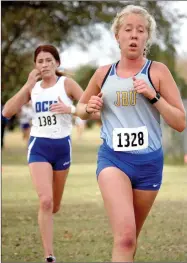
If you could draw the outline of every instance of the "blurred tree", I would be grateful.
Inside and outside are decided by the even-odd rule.
[[[182,55],[184,56],[183,57],[181,56],[177,58],[176,67],[177,77],[178,75],[181,81],[179,85],[179,86],[184,87],[180,90],[182,90],[182,94],[184,98],[187,98],[187,76],[186,72],[187,66],[187,53]]]
[[[79,43],[84,49],[93,40],[99,38],[99,33],[94,28],[95,24],[101,22],[106,25],[110,22],[113,17],[120,9],[124,5],[123,3],[107,2],[99,2],[89,1],[90,2],[81,1],[2,1],[2,80],[2,98],[4,102],[17,90],[22,86],[28,73],[31,69],[32,65],[30,57],[37,45],[45,43],[50,43],[64,49],[74,42]]]
[[[181,77],[183,77],[186,83],[187,83],[187,76],[186,72],[187,66],[187,52],[183,54],[177,58],[177,63],[176,67],[177,66],[176,68]]]
[[[56,46],[61,50],[69,46],[73,43],[77,43],[85,49],[90,42],[99,39],[101,32],[95,29],[95,25],[101,23],[108,28],[117,12],[123,7],[128,4],[128,1],[99,2],[93,1],[2,1],[2,7],[1,11],[2,17],[2,72],[2,100],[5,101],[23,85],[26,80],[28,73],[32,67],[32,55],[34,50],[38,44],[50,43]],[[175,72],[175,44],[174,33],[172,25],[175,21],[180,21],[181,16],[176,11],[173,15],[166,6],[165,2],[151,1],[130,1],[131,4],[135,3],[144,6],[155,16],[158,27],[158,33],[159,37],[156,43],[151,50],[150,58],[156,60],[164,61],[173,72]]]
[[[95,71],[97,67],[95,66],[96,67],[89,65],[84,65],[86,66],[82,66],[77,69],[75,73],[75,79],[84,90],[85,90],[89,81],[95,72]]]

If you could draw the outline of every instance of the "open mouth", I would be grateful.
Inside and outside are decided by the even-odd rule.
[[[129,46],[132,48],[136,48],[137,46],[137,44],[135,43],[131,43]]]

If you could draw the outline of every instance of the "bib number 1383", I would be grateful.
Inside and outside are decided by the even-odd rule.
[[[115,128],[113,131],[113,145],[114,151],[128,151],[139,150],[144,149],[148,147],[148,132],[146,126],[142,126],[144,127],[132,128]]]

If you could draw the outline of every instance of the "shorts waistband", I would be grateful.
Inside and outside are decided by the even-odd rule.
[[[40,140],[40,141],[44,140],[42,141],[50,141],[48,142],[52,141],[56,142],[61,141],[68,139],[71,139],[70,135],[67,136],[62,138],[51,138],[43,137],[35,136],[31,135],[30,138],[32,139],[36,138]]]
[[[138,154],[134,154],[129,152],[119,152],[115,151],[108,146],[105,140],[103,140],[103,146],[110,152],[114,154],[115,154],[116,157],[123,158],[128,161],[131,161],[133,159],[135,161],[150,161],[156,159],[162,155],[163,155],[163,150],[161,146],[159,149],[149,153]]]

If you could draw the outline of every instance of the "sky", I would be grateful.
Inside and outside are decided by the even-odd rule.
[[[62,63],[61,64],[62,68],[69,69],[75,68],[82,65],[89,63],[95,64],[99,66],[111,63],[115,60],[117,60],[120,54],[119,49],[115,40],[111,32],[104,30],[102,33],[102,37],[100,41],[94,42],[89,46],[88,51],[84,51],[76,45],[71,46],[63,52],[61,54],[61,59]],[[187,53],[187,38],[186,34],[187,30],[187,19],[183,19],[180,28],[180,32],[178,32],[178,38],[180,39],[179,43],[176,47],[177,53],[182,56],[185,53]],[[173,2],[169,2],[172,9],[176,8],[183,13],[187,11],[187,1],[175,1]],[[99,26],[97,30],[102,30]]]
[[[180,42],[178,46],[176,46],[177,50],[178,53],[182,55],[182,54],[187,53],[187,34],[186,36],[187,28],[187,18],[185,19],[183,19],[183,21],[181,25],[179,35],[178,35],[180,39]],[[185,14],[186,16],[187,10],[187,1],[175,1],[172,3],[175,9],[176,8],[181,11],[180,12]]]

